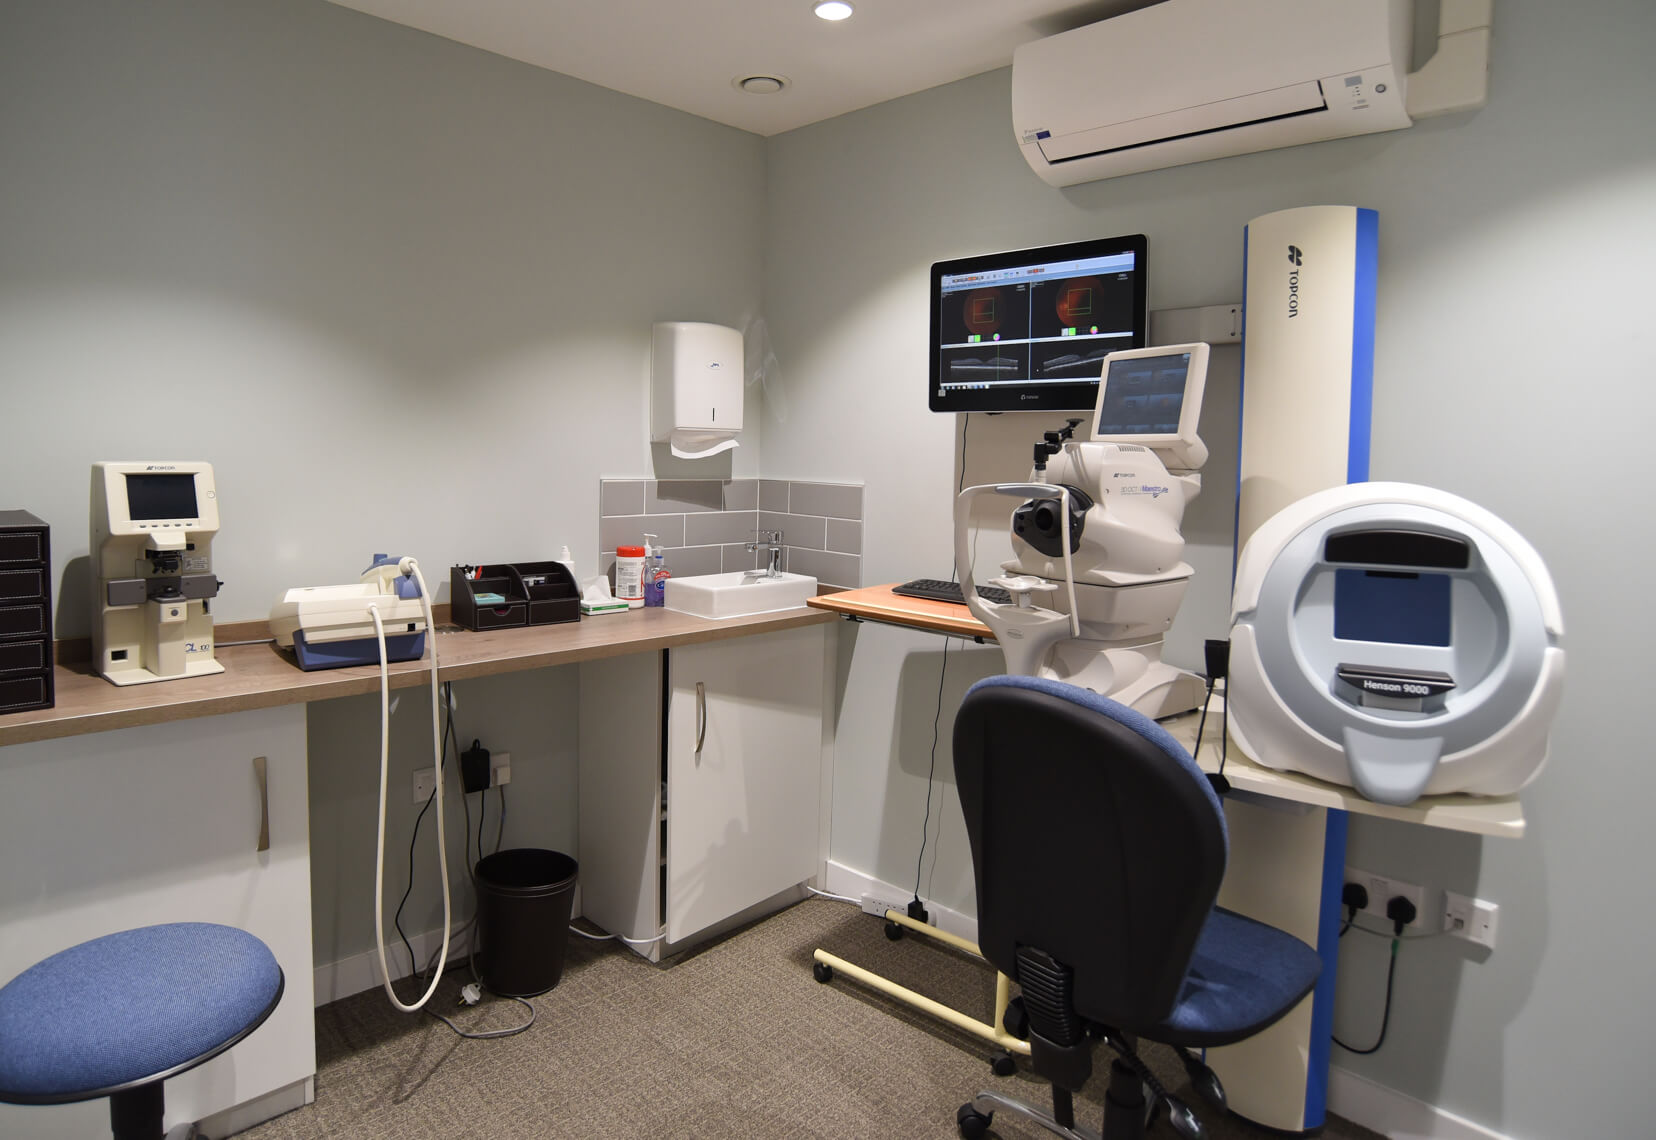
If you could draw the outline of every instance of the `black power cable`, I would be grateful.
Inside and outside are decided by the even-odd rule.
[[[1388,967],[1384,1007],[1382,1021],[1377,1039],[1373,1046],[1366,1048],[1357,1048],[1342,1041],[1337,1037],[1332,1037],[1333,1043],[1355,1055],[1369,1055],[1378,1051],[1384,1043],[1388,1029],[1393,990],[1393,984],[1400,940],[1395,937],[1391,940],[1390,955],[1390,962]]]
[[[435,786],[417,816],[410,840],[408,882],[394,916],[394,925],[409,957],[411,974],[419,972],[419,965],[408,938],[401,925],[400,919],[412,890],[415,870],[414,865],[415,850],[419,829],[426,814],[435,800],[436,792]],[[451,682],[444,682],[443,687],[443,697],[445,708],[445,726],[442,752],[438,765],[446,770],[446,760],[452,736],[457,756],[459,751],[458,738],[454,736]],[[466,842],[469,847],[469,834]],[[469,811],[467,816],[469,828]]]
[[[924,853],[929,835],[929,818],[935,772],[935,766],[947,663],[947,656],[952,638],[945,638],[934,719],[925,813],[922,829],[922,841],[916,867],[916,876],[913,898],[908,908],[910,916],[926,922],[926,914],[918,893],[922,871]]]
[[[1379,1051],[1386,1039],[1392,1002],[1394,980],[1399,948],[1404,927],[1417,916],[1416,908],[1406,897],[1394,896],[1387,901],[1386,915],[1393,922],[1394,930],[1391,942],[1382,1020],[1375,1044],[1367,1048],[1357,1048],[1342,1041],[1336,1036],[1332,1036],[1333,1043],[1355,1055],[1370,1055]],[[1347,919],[1347,928],[1351,926],[1351,919]]]
[[[929,840],[929,818],[935,775],[935,765],[948,654],[951,638],[945,638],[943,657],[940,669],[939,684],[928,773],[927,793],[922,829],[922,841],[917,859],[915,886],[909,909],[910,916],[925,921],[926,914],[919,895],[925,849]],[[963,489],[964,484],[970,416],[968,411],[962,420],[960,465],[957,483],[957,497]],[[952,560],[951,580],[958,581],[959,562]]]

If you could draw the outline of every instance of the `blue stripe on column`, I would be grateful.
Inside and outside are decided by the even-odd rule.
[[[1241,358],[1239,370],[1238,395],[1237,459],[1236,484],[1237,492],[1233,504],[1232,586],[1234,590],[1235,577],[1240,545],[1240,490],[1242,478],[1242,438],[1243,430],[1247,344],[1247,327],[1248,312],[1247,295],[1249,226],[1244,226],[1244,278],[1243,282]]]
[[[1359,208],[1356,212],[1356,238],[1350,405],[1347,476],[1348,484],[1369,480],[1378,254],[1378,215],[1376,210]]]
[[[1341,895],[1343,888],[1348,815],[1344,810],[1328,809],[1323,850],[1321,903],[1316,949],[1322,961],[1322,970],[1313,997],[1305,1107],[1302,1128],[1307,1131],[1323,1127],[1326,1113],[1340,924],[1342,919]]]

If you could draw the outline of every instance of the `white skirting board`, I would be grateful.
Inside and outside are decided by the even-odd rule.
[[[1329,1068],[1328,1111],[1395,1140],[1516,1140],[1334,1065]],[[854,898],[870,895],[893,900],[906,900],[912,897],[912,888],[887,883],[830,860],[827,866],[825,891]],[[976,916],[944,907],[927,900],[926,906],[936,927],[976,943],[977,927]]]
[[[823,889],[831,893],[859,899],[864,895],[872,895],[890,900],[905,902],[913,897],[912,888],[898,886],[875,879],[829,859],[827,866],[826,885]],[[931,923],[939,929],[975,943],[977,938],[976,917],[926,901]]]
[[[382,979],[377,950],[370,950],[335,962],[316,965],[313,972],[316,1007],[380,986]],[[423,964],[438,952],[441,946],[441,931],[433,930],[408,935],[416,958]],[[408,976],[407,957],[401,941],[393,930],[387,940],[386,955],[395,981]],[[469,953],[469,930],[463,932],[458,924],[450,944],[450,959],[464,959]],[[416,994],[403,996],[407,1002],[420,995]]]
[[[377,950],[371,950],[332,962],[316,964],[313,969],[315,1007],[319,1007],[381,985],[381,976]],[[433,958],[441,947],[440,930],[409,934],[409,941],[418,960],[423,964]],[[395,981],[407,976],[412,972],[405,966],[408,958],[393,928],[387,931],[386,955]],[[455,922],[451,936],[450,959],[463,959],[470,954],[470,921]],[[577,883],[572,901],[572,921],[582,916],[580,887]],[[409,995],[404,995],[404,1001],[411,1000]]]
[[[1377,1083],[1337,1066],[1330,1066],[1328,1109],[1339,1116],[1387,1136],[1389,1140],[1517,1140],[1506,1135]]]
[[[315,1103],[315,1078],[311,1077],[265,1095],[254,1100],[210,1116],[195,1123],[200,1136],[231,1136],[308,1104]]]

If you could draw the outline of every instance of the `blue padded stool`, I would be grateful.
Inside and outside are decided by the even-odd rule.
[[[163,1081],[214,1058],[255,1030],[276,1008],[285,986],[282,972],[269,948],[259,938],[236,928],[206,923],[175,923],[118,932],[73,946],[37,963],[0,989],[0,1102],[34,1105],[61,1104],[108,1097],[115,1140],[161,1140],[164,1106]]]

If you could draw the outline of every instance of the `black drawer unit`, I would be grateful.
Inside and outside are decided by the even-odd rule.
[[[51,619],[49,527],[40,519],[24,510],[0,510],[0,714],[53,706],[53,647]]]
[[[456,624],[474,631],[579,620],[579,588],[566,567],[555,561],[451,567],[451,616]]]

